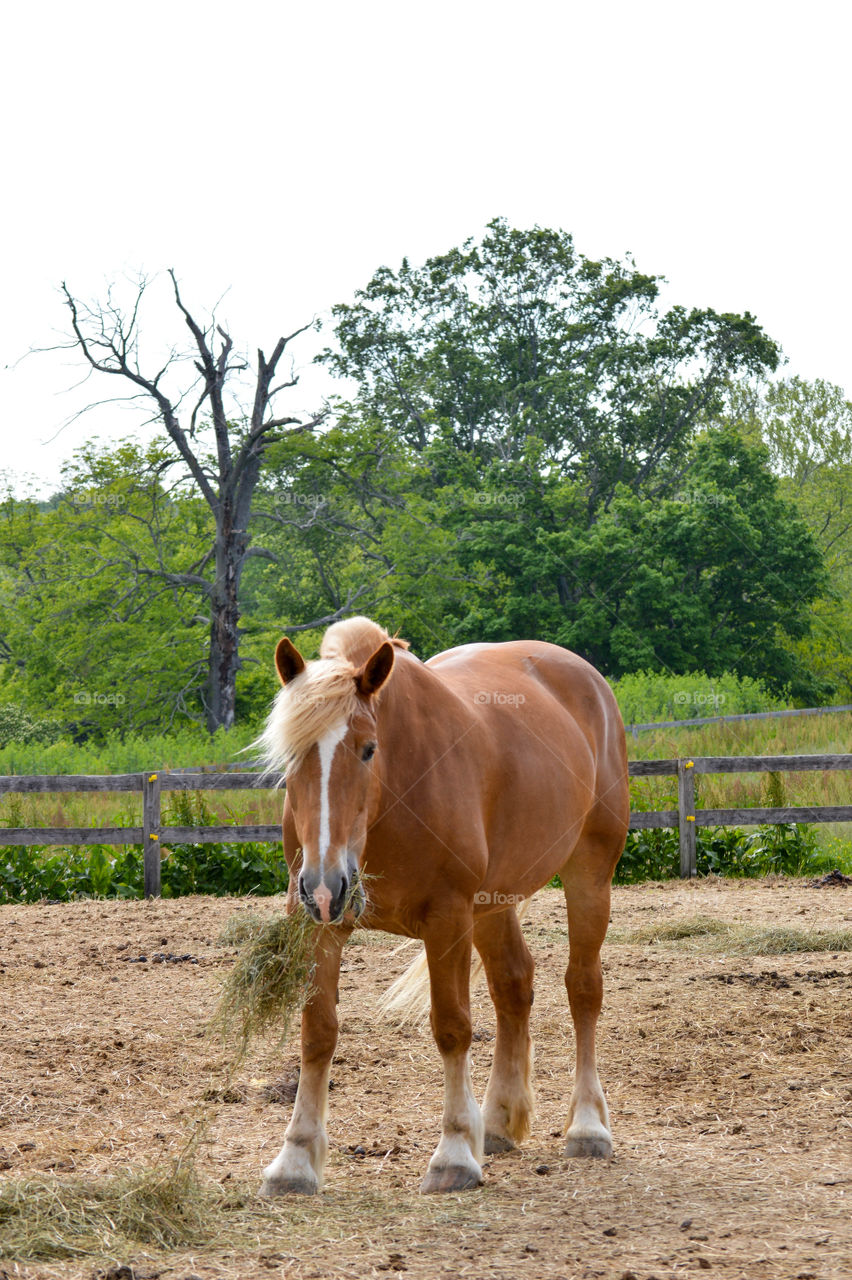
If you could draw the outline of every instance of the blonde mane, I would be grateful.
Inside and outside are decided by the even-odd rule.
[[[310,750],[326,732],[349,721],[357,709],[359,697],[354,678],[359,666],[384,642],[392,639],[383,628],[365,617],[356,617],[333,624],[324,635],[317,660],[307,662],[304,670],[277,693],[264,730],[254,745],[259,748],[266,772],[286,773],[298,767]],[[407,648],[406,642],[393,639],[394,645]]]

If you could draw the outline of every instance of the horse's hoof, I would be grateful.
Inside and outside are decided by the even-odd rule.
[[[511,1138],[497,1134],[486,1133],[484,1140],[484,1151],[486,1155],[491,1155],[502,1154],[515,1149],[515,1144]]]
[[[430,1168],[427,1172],[419,1189],[422,1194],[457,1192],[480,1186],[482,1182],[481,1172],[478,1167],[458,1166],[443,1166],[436,1168]]]
[[[611,1158],[613,1151],[611,1139],[607,1136],[572,1136],[568,1134],[564,1148],[566,1157]]]
[[[259,1192],[260,1198],[271,1199],[288,1195],[316,1195],[319,1189],[316,1177],[312,1178],[304,1176],[294,1176],[282,1179],[264,1179]]]

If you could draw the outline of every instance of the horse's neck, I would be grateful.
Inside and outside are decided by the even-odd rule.
[[[393,674],[381,697],[378,713],[378,736],[383,748],[383,758],[393,766],[394,747],[404,747],[407,755],[413,752],[427,759],[443,753],[446,741],[455,742],[474,718],[473,708],[468,708],[435,672],[406,651],[400,650],[396,654]]]

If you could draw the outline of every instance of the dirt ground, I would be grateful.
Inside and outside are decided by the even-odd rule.
[[[428,1029],[391,1027],[376,1016],[376,999],[411,957],[391,956],[395,940],[371,934],[347,948],[340,987],[341,1034],[332,1074],[327,1183],[322,1198],[283,1201],[266,1239],[240,1251],[211,1239],[204,1251],[113,1258],[149,1278],[330,1277],[615,1278],[649,1280],[706,1272],[733,1280],[829,1280],[852,1274],[852,954],[816,953],[754,957],[700,949],[694,941],[653,945],[608,941],[604,949],[605,1007],[599,1033],[599,1063],[613,1121],[615,1156],[608,1162],[568,1160],[560,1152],[571,1079],[573,1044],[563,980],[568,946],[561,892],[546,889],[537,896],[524,928],[538,967],[533,1021],[538,1109],[532,1135],[522,1150],[486,1160],[484,1187],[461,1195],[420,1197],[416,1191],[439,1132],[442,1074]],[[245,901],[197,899],[0,907],[0,1176],[103,1174],[179,1150],[200,1117],[208,1123],[198,1154],[202,1170],[218,1179],[255,1180],[283,1141],[298,1058],[297,1044],[256,1052],[228,1086],[223,1049],[204,1038],[204,1026],[231,955],[217,941],[221,926]],[[852,888],[710,880],[616,889],[612,931],[708,915],[730,923],[850,928]],[[474,991],[474,1077],[481,1096],[490,1066],[495,1018],[483,986]],[[109,1261],[89,1259],[63,1263],[0,1263],[0,1277],[90,1277],[109,1274]]]

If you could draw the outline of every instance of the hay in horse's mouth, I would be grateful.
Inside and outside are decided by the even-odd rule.
[[[314,964],[314,939],[317,926],[301,908],[289,914],[277,913],[270,916],[240,913],[228,922],[221,936],[222,943],[240,948],[236,961],[224,981],[218,1005],[209,1023],[209,1031],[236,1043],[234,1066],[243,1059],[253,1039],[277,1026],[280,1044],[286,1040],[295,1015],[299,1013],[311,993]]]

